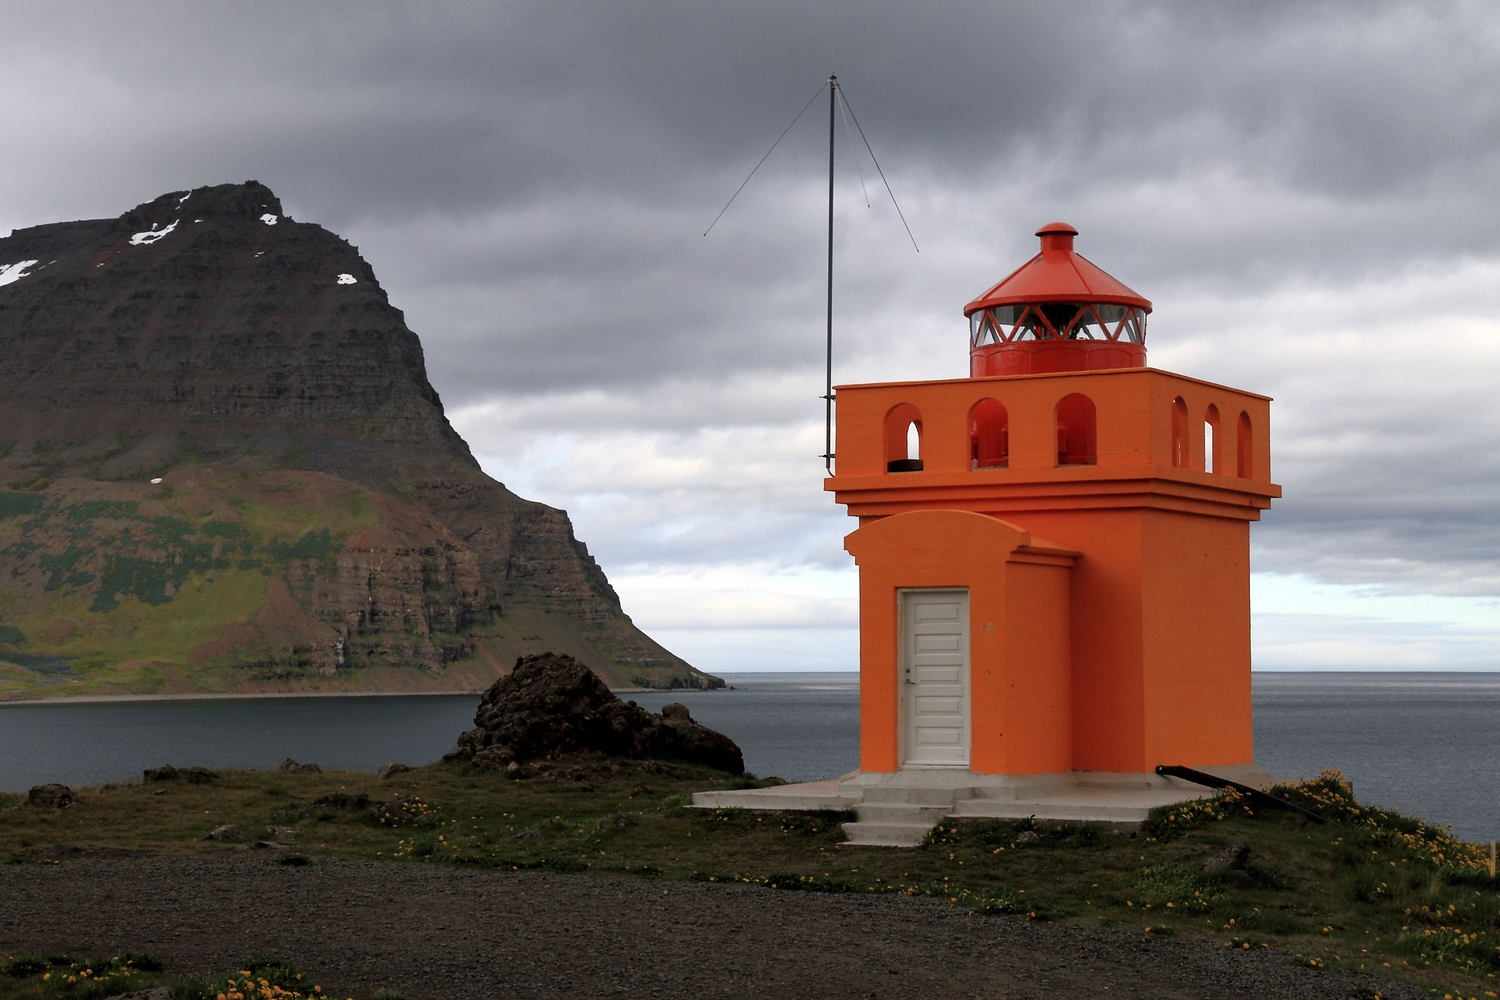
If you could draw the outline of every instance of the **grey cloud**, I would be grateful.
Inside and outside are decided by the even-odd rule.
[[[1495,670],[1500,629],[1439,623],[1382,621],[1339,615],[1255,614],[1253,624],[1255,638],[1253,656],[1256,669],[1325,670]]]
[[[0,228],[116,213],[169,189],[253,177],[272,185],[294,217],[323,224],[358,243],[426,346],[432,375],[450,409],[598,394],[601,411],[627,431],[816,423],[821,382],[823,105],[814,107],[706,240],[699,234],[788,119],[835,66],[924,248],[913,255],[888,204],[862,209],[840,135],[839,379],[919,377],[963,373],[963,303],[1034,252],[1033,226],[1058,215],[1083,229],[1082,252],[1157,302],[1152,360],[1277,394],[1288,496],[1256,530],[1258,566],[1487,594],[1500,588],[1500,527],[1490,510],[1497,411],[1482,388],[1463,389],[1470,420],[1457,431],[1433,421],[1429,402],[1398,377],[1382,382],[1389,406],[1335,398],[1313,416],[1295,400],[1327,397],[1337,378],[1297,383],[1287,361],[1213,339],[1226,324],[1211,306],[1279,302],[1299,280],[1354,295],[1364,282],[1399,281],[1415,260],[1440,268],[1500,255],[1500,28],[1485,5],[1351,2],[1224,4],[1158,3],[680,3],[363,4],[11,4],[1,42]],[[599,517],[628,561],[737,559],[768,535],[786,539],[787,558],[825,565],[842,557],[820,539],[831,527],[796,504],[739,493],[715,498],[759,511],[738,523],[671,506],[672,523]],[[720,389],[736,376],[774,387],[758,402]],[[866,162],[872,200],[884,197]]]
[[[1059,185],[1104,175],[1168,176],[1209,163],[1241,164],[1323,191],[1401,190],[1423,178],[1492,161],[1496,126],[1491,80],[1497,42],[1480,8],[1355,3],[1223,5],[1097,3],[1090,5],[901,4],[682,4],[270,4],[242,7],[82,5],[71,19],[39,5],[7,26],[17,56],[41,46],[138,98],[141,112],[218,102],[224,119],[256,121],[264,111],[324,128],[257,135],[261,163],[292,175],[317,197],[318,217],[340,224],[384,195],[386,216],[533,194],[549,185],[626,187],[646,197],[678,201],[683,178],[699,170],[741,172],[820,80],[835,49],[852,96],[892,158],[972,181],[1018,157],[1046,163]],[[817,141],[791,145],[781,155],[817,160]]]

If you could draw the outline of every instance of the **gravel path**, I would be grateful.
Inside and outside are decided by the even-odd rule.
[[[0,867],[0,955],[44,950],[97,953],[128,949],[161,953],[187,972],[224,969],[251,955],[279,955],[330,984],[386,988],[418,1000],[524,997],[1030,998],[1076,996],[1135,998],[1344,998],[1354,985],[1372,985],[1394,1000],[1424,995],[1374,979],[1318,972],[1291,964],[1285,952],[1229,950],[1216,943],[970,915],[929,899],[787,892],[754,887],[534,873],[498,873],[441,866],[329,862],[295,869],[256,858],[223,860],[109,859],[83,857],[57,864]]]

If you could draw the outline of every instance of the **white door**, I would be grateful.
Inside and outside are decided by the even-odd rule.
[[[969,667],[969,614],[967,589],[915,590],[900,591],[903,765],[924,766],[968,766],[970,757]]]

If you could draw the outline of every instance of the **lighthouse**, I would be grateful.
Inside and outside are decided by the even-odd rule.
[[[1040,227],[1038,253],[967,305],[969,377],[838,386],[836,468],[824,486],[859,524],[844,540],[859,572],[860,767],[839,782],[787,787],[778,794],[788,808],[857,807],[861,821],[845,826],[855,843],[915,843],[944,815],[1140,822],[1151,807],[1206,793],[1154,773],[1158,765],[1186,766],[1240,781],[1261,779],[1252,747],[1249,531],[1281,489],[1270,481],[1269,397],[1147,366],[1147,329],[1152,303],[1075,251],[1078,230],[1059,221]],[[705,792],[702,804],[771,806],[772,793],[732,802]]]

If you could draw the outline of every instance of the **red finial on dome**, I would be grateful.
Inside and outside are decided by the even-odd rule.
[[[1041,241],[1041,253],[964,307],[971,322],[971,377],[1138,367],[1145,366],[1145,326],[1151,303],[1074,251],[1073,242],[1079,231],[1065,222],[1051,222],[1035,232]]]

